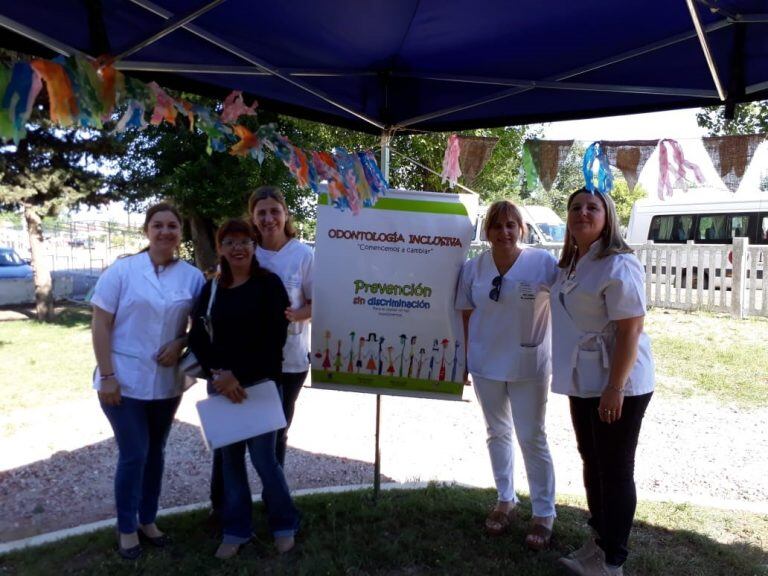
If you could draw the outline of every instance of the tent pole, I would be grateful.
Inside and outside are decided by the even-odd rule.
[[[392,132],[387,130],[382,130],[381,137],[381,170],[385,180],[389,183],[390,169],[390,154],[391,148]]]
[[[381,416],[381,394],[376,394],[375,444],[373,500],[374,504],[378,503],[381,483],[381,463],[380,440]],[[390,147],[392,136],[392,132],[388,130],[384,129],[381,134],[381,170],[385,180],[389,184],[390,168]]]
[[[686,1],[697,35],[714,83],[721,101],[725,101],[727,97],[718,73],[707,39],[705,32],[703,28],[697,11],[692,0],[686,0]]]

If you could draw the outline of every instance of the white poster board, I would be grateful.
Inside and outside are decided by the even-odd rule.
[[[432,398],[461,399],[465,356],[463,331],[460,315],[454,308],[456,283],[473,235],[478,197],[472,195],[392,190],[373,207],[362,209],[357,216],[329,205],[326,196],[321,196],[318,207],[313,303],[311,364],[313,387]]]

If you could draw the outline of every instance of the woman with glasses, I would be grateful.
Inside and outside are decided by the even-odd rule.
[[[635,510],[634,458],[643,417],[654,390],[654,366],[648,337],[643,330],[645,311],[644,268],[620,235],[615,205],[609,196],[580,189],[568,197],[566,239],[559,264],[559,274],[551,292],[552,321],[554,326],[552,392],[569,395],[571,418],[581,459],[592,532],[582,548],[561,559],[562,563],[579,575],[621,576],[628,553],[627,545]]]
[[[497,503],[485,520],[485,530],[495,536],[506,531],[513,517],[518,500],[514,488],[513,426],[521,449],[527,473],[534,515],[526,539],[528,548],[539,550],[549,546],[555,514],[555,483],[553,466],[544,426],[550,368],[550,336],[549,289],[556,275],[556,260],[549,252],[518,244],[527,231],[520,210],[510,201],[502,200],[491,205],[485,218],[484,231],[491,248],[464,264],[457,291],[456,308],[463,311],[467,365],[486,423],[488,448],[498,495]]]
[[[190,335],[190,346],[201,364],[211,375],[208,392],[222,394],[236,404],[247,398],[249,388],[266,379],[278,381],[281,374],[282,350],[286,340],[288,324],[284,311],[289,305],[289,300],[280,278],[259,265],[254,258],[255,234],[250,224],[241,220],[230,220],[220,227],[217,233],[220,272],[210,317],[205,321],[213,280],[207,283],[199,298]],[[221,504],[219,512],[223,535],[222,542],[216,553],[216,558],[227,559],[236,555],[241,545],[249,541],[252,535],[252,501],[244,459],[246,448],[263,485],[262,497],[267,511],[269,525],[279,551],[286,552],[294,546],[294,535],[299,525],[299,518],[275,452],[275,431],[219,448],[216,452],[221,464]]]

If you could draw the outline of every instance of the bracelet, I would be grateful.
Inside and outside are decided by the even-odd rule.
[[[110,379],[115,377],[115,373],[113,372],[108,374],[102,375],[100,376],[100,380],[103,381]]]
[[[612,390],[617,392],[622,393],[625,391],[625,387],[607,386],[607,389]]]

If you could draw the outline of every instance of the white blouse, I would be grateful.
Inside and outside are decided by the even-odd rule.
[[[601,246],[599,241],[592,244],[588,252],[577,263],[572,273],[567,269],[560,269],[550,295],[553,327],[553,359],[552,392],[580,397],[599,397],[608,384],[610,372],[610,363],[615,345],[616,321],[646,315],[643,266],[634,254],[618,254],[599,259],[595,257]],[[639,341],[637,358],[625,387],[625,396],[645,394],[654,390],[654,366],[648,335],[642,332]]]
[[[312,300],[312,285],[314,254],[312,248],[296,239],[290,239],[279,251],[273,251],[257,246],[255,256],[260,265],[279,276],[282,281],[291,301],[291,308],[296,309],[302,307]],[[309,370],[309,320],[289,324],[287,340],[283,350],[283,361],[282,372],[287,373],[299,373]]]
[[[549,289],[557,274],[556,259],[548,251],[524,246],[514,265],[503,275],[498,302],[490,298],[494,278],[500,275],[489,250],[464,263],[458,286],[455,307],[459,310],[472,310],[468,328],[468,370],[474,376],[500,381],[512,381],[547,378],[550,372],[550,330]]]
[[[91,303],[115,316],[111,338],[113,367],[123,395],[134,399],[149,400],[176,397],[182,392],[176,366],[165,367],[157,364],[156,357],[161,346],[177,338],[186,332],[189,315],[204,284],[204,277],[198,269],[183,261],[177,261],[156,273],[147,251],[132,256],[119,259],[103,272],[96,284]],[[97,368],[92,386],[98,390],[100,386],[100,374]]]

